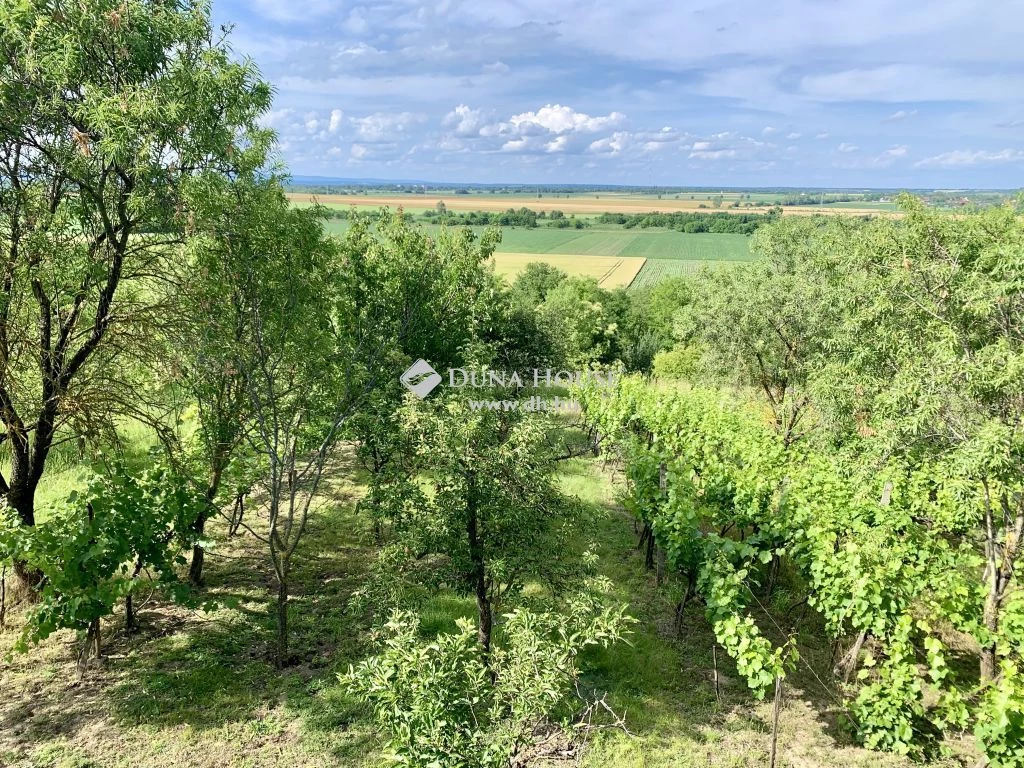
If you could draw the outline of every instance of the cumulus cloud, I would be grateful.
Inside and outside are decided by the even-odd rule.
[[[335,135],[341,128],[344,115],[343,111],[339,109],[335,109],[331,111],[328,126],[328,132]]]
[[[392,113],[378,112],[359,118],[353,118],[352,122],[355,127],[357,135],[361,141],[369,143],[377,143],[390,142],[395,140],[415,126],[425,121],[425,116],[408,112]]]
[[[954,150],[921,160],[913,165],[918,168],[947,168],[968,167],[989,164],[1024,163],[1024,151],[1016,149],[1007,148],[999,151],[969,150]]]
[[[594,154],[605,154],[614,156],[623,152],[631,143],[631,136],[625,132],[615,132],[610,136],[593,141],[587,146],[587,151]]]
[[[471,108],[464,104],[459,104],[442,119],[442,126],[449,129],[457,136],[476,136],[487,123],[487,119],[482,110]]]
[[[858,147],[855,145],[847,142],[843,142],[838,145],[837,150],[842,153],[851,153],[857,151]]]
[[[575,132],[594,132],[620,124],[625,120],[625,114],[615,111],[608,115],[594,117],[559,104],[548,104],[536,111],[526,112],[512,116],[507,123],[517,131],[524,134],[534,133],[538,127],[550,133],[561,134]]]
[[[762,141],[730,131],[716,133],[694,141],[690,144],[688,157],[692,159],[705,160],[716,160],[746,158],[753,158],[773,146]]]
[[[786,137],[789,140],[796,140],[801,138],[802,134],[798,132],[789,132]]]

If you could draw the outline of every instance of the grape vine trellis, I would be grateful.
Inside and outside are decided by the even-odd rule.
[[[869,466],[802,447],[785,447],[756,410],[715,391],[661,389],[640,378],[625,378],[611,391],[591,387],[578,393],[589,422],[623,457],[628,485],[625,505],[646,525],[665,554],[669,567],[681,575],[704,605],[716,638],[758,699],[776,679],[794,668],[799,655],[792,640],[777,648],[760,629],[748,602],[784,561],[833,638],[857,637],[848,661],[854,676],[845,686],[851,723],[857,737],[868,747],[925,756],[941,748],[941,735],[973,726],[991,766],[1024,765],[1024,686],[1020,679],[1024,641],[1024,601],[1016,591],[1004,607],[999,638],[989,638],[983,621],[984,585],[978,577],[983,563],[962,525],[964,506],[984,503],[979,490],[947,466],[890,464]],[[953,638],[968,644],[998,642],[1001,674],[982,685],[951,668]]]

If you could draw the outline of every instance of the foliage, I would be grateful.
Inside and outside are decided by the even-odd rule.
[[[505,616],[501,631],[502,641],[488,658],[483,653],[471,621],[458,619],[456,632],[425,639],[418,634],[419,619],[413,613],[396,613],[385,626],[382,652],[365,660],[342,677],[351,692],[371,705],[377,719],[389,737],[398,764],[427,768],[440,765],[456,768],[507,768],[514,757],[532,743],[535,729],[560,710],[573,691],[579,672],[579,654],[589,646],[606,646],[622,638],[630,622],[622,607],[605,607],[589,595],[570,600],[566,608],[557,612],[537,612],[519,608]]]
[[[602,433],[616,438],[625,453],[630,490],[626,506],[650,523],[671,564],[686,576],[703,602],[718,639],[758,696],[796,659],[791,645],[772,646],[749,610],[773,558],[786,557],[833,636],[864,632],[871,638],[871,648],[852,688],[852,726],[867,745],[907,753],[927,751],[937,733],[966,726],[971,715],[985,723],[994,713],[970,703],[970,687],[950,672],[944,626],[984,640],[983,591],[973,575],[982,563],[967,545],[936,534],[931,521],[945,519],[964,500],[959,480],[942,466],[913,471],[899,462],[863,470],[834,457],[787,445],[754,411],[714,392],[655,390],[639,379],[624,379],[611,397],[595,389],[581,392],[585,409]],[[915,648],[923,648],[930,663],[921,669]],[[665,466],[667,488],[661,489],[659,466]]]
[[[433,403],[409,403],[400,415],[414,455],[413,470],[404,478],[377,478],[386,487],[378,491],[378,506],[404,551],[422,562],[430,555],[442,557],[448,585],[476,595],[481,645],[489,645],[494,611],[529,582],[537,581],[555,588],[562,586],[586,565],[569,563],[553,554],[564,550],[579,509],[558,491],[554,477],[553,447],[547,439],[553,425],[548,417],[516,411],[467,411],[461,400],[441,400]]]
[[[118,465],[110,474],[94,474],[82,493],[72,492],[64,503],[49,511],[47,518],[32,530],[8,513],[3,536],[4,555],[22,558],[41,571],[44,577],[21,639],[21,649],[44,639],[58,629],[84,630],[93,622],[111,614],[117,602],[139,587],[142,571],[146,571],[162,585],[178,594],[176,568],[182,563],[181,548],[191,543],[189,533],[193,521],[202,509],[202,499],[191,493],[189,484],[161,461],[135,474]]]
[[[0,301],[0,421],[13,455],[10,477],[0,478],[0,490],[27,526],[35,522],[34,499],[55,434],[64,429],[84,438],[111,440],[113,416],[127,412],[143,417],[150,413],[138,368],[152,359],[154,328],[162,322],[159,284],[171,271],[168,256],[195,231],[195,209],[210,192],[209,182],[230,174],[251,174],[265,165],[272,135],[257,123],[270,104],[271,91],[250,62],[234,60],[224,40],[215,34],[207,4],[110,0],[62,5],[26,0],[0,1],[0,189],[0,242],[6,278]]]
[[[604,213],[596,219],[600,223],[618,224],[628,228],[649,228],[654,227],[674,229],[687,233],[716,233],[753,234],[760,227],[778,220],[778,213],[772,212],[764,214],[746,213],[742,214],[679,212],[652,212],[635,214],[615,213]]]

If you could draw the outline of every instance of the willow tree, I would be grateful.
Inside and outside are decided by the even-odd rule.
[[[212,28],[208,2],[135,0],[70,3],[36,0],[0,0],[0,427],[11,465],[0,479],[0,492],[25,526],[35,525],[35,496],[53,446],[66,439],[92,437],[111,429],[114,415],[139,410],[138,395],[127,379],[149,344],[151,325],[163,319],[157,289],[170,259],[194,228],[194,202],[211,193],[211,178],[250,173],[263,165],[272,135],[256,123],[270,103],[271,90],[249,62],[234,61],[223,37]],[[22,581],[31,581],[34,574],[16,563]]]

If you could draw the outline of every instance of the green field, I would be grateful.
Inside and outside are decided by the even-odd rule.
[[[603,256],[630,256],[661,259],[733,261],[750,259],[748,239],[745,235],[725,234],[690,234],[673,231],[612,228],[590,228],[582,230],[530,229],[505,228],[499,250],[505,252],[572,254]]]
[[[641,257],[651,259],[673,259],[693,261],[741,261],[750,259],[749,237],[739,234],[684,233],[675,231],[630,229],[608,225],[580,230],[539,227],[535,229],[508,227],[502,228],[502,239],[497,251],[504,253],[559,254],[606,256]],[[345,220],[330,220],[329,230],[340,234],[348,227]],[[485,227],[472,227],[479,236],[485,231]],[[438,225],[424,225],[428,230],[437,231]]]
[[[653,258],[647,260],[637,275],[629,286],[631,290],[650,288],[665,279],[682,275],[693,274],[702,269],[726,265],[733,262],[725,261],[671,259]]]
[[[551,264],[572,274],[589,275],[593,272],[592,260],[584,257],[638,257],[648,259],[629,287],[649,287],[664,278],[694,272],[706,265],[717,262],[737,262],[750,260],[749,237],[738,234],[683,233],[678,231],[629,229],[611,225],[580,230],[539,227],[535,229],[508,227],[502,229],[502,240],[498,248],[498,254],[532,254],[539,262],[546,255],[552,256]],[[347,229],[348,221],[332,219],[327,224],[331,232],[341,233]],[[571,268],[573,255],[581,257],[579,271]],[[472,227],[479,236],[485,231],[484,227]],[[438,225],[424,225],[428,230],[437,231]]]

